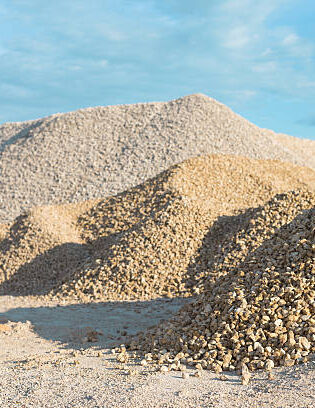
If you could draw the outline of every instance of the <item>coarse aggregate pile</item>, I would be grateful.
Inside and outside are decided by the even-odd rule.
[[[6,295],[10,293],[20,295],[32,294],[37,295],[46,293],[48,288],[52,287],[62,279],[63,271],[69,268],[75,268],[82,259],[88,255],[79,233],[75,226],[78,215],[89,207],[89,201],[84,203],[53,206],[35,207],[15,219],[13,223],[0,229],[2,236],[0,240],[0,295]]]
[[[5,239],[0,242],[0,293],[46,295],[52,297],[73,298],[81,301],[108,300],[153,299],[162,296],[191,296],[202,292],[208,272],[205,266],[219,249],[223,238],[235,234],[251,215],[254,207],[264,203],[277,193],[293,189],[315,191],[315,172],[308,168],[270,160],[259,160],[223,155],[208,155],[193,158],[173,167],[154,178],[122,193],[106,199],[67,205],[38,207],[16,219]]]
[[[154,361],[165,369],[180,369],[182,365],[192,365],[199,369],[210,369],[215,371],[241,369],[244,378],[248,371],[263,368],[269,371],[275,366],[283,365],[288,366],[307,361],[310,354],[315,352],[315,197],[313,193],[290,192],[273,197],[267,204],[257,208],[242,228],[235,235],[222,242],[221,250],[214,257],[211,263],[211,272],[206,279],[204,292],[192,303],[185,306],[171,319],[146,332],[130,343],[131,348],[141,350],[149,361]]]
[[[298,139],[293,137],[277,134],[269,130],[261,129],[241,117],[222,104],[204,95],[191,95],[165,103],[153,103],[89,108],[63,114],[58,114],[34,121],[4,124],[0,126],[0,223],[11,222],[24,211],[38,205],[78,202],[90,199],[101,198],[122,192],[143,182],[185,159],[202,154],[215,153],[234,154],[259,159],[276,159],[315,168],[315,141]]]

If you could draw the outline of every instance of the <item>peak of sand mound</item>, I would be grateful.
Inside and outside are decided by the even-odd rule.
[[[290,193],[278,195],[265,205],[256,209],[243,226],[233,237],[222,241],[221,248],[210,262],[209,272],[204,282],[205,291],[194,302],[185,306],[174,318],[157,326],[139,338],[131,346],[154,354],[156,360],[160,359],[160,364],[174,363],[183,364],[220,371],[238,368],[245,364],[252,370],[259,368],[270,370],[274,366],[283,365],[288,366],[307,361],[308,356],[315,351],[315,308],[314,304],[315,288],[315,194]]]
[[[23,294],[46,294],[83,300],[96,299],[147,299],[163,296],[190,296],[203,290],[204,277],[208,274],[205,264],[209,264],[209,258],[219,250],[221,239],[235,233],[251,215],[251,208],[264,203],[275,194],[293,189],[307,191],[315,191],[315,172],[311,169],[277,161],[257,160],[225,155],[209,155],[190,159],[127,191],[106,199],[66,205],[35,208],[29,212],[17,218],[0,244],[0,293]]]
[[[228,107],[202,94],[197,94],[164,103],[163,102],[89,108],[63,114],[57,114],[38,120],[21,123],[9,123],[0,126],[0,223],[10,222],[22,212],[36,205],[42,205],[75,202],[117,194],[158,174],[171,166],[196,155],[212,153],[234,154],[253,158],[276,159],[315,168],[315,142],[278,135],[271,131],[259,128],[233,112]]]

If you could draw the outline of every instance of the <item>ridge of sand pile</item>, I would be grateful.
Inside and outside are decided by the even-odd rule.
[[[171,320],[163,323],[147,332],[131,344],[132,348],[153,353],[153,359],[160,359],[159,364],[172,364],[175,369],[182,363],[215,370],[240,368],[243,362],[251,369],[263,368],[270,369],[274,366],[283,365],[290,366],[303,361],[307,361],[307,356],[315,350],[315,195],[291,192],[276,196],[265,205],[260,207],[252,215],[245,226],[234,237],[223,242],[221,252],[216,255],[212,265],[212,274],[205,284],[205,290],[194,303],[188,304]]]
[[[58,114],[39,120],[21,123],[9,123],[0,126],[0,223],[10,222],[22,212],[36,205],[42,205],[75,202],[117,194],[154,176],[185,159],[201,154],[214,153],[234,154],[259,159],[276,159],[315,168],[315,142],[276,134],[271,131],[259,128],[238,115],[222,104],[203,95],[192,95],[168,102],[88,108],[65,114]]]
[[[240,211],[263,203],[277,193],[293,189],[308,190],[315,189],[315,172],[309,169],[275,161],[261,161],[233,156],[211,155],[187,160],[143,184],[111,198],[87,203],[39,208],[19,219],[12,226],[8,238],[0,244],[0,265],[4,265],[0,274],[0,293],[43,294],[51,290],[50,295],[86,300],[97,299],[101,300],[148,299],[164,296],[189,296],[203,290],[204,272],[204,262],[209,262],[209,254],[217,252],[222,238],[236,232],[251,214],[251,209],[237,216]],[[47,235],[47,224],[50,229]]]

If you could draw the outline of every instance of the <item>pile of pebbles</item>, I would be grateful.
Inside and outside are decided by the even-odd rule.
[[[187,160],[139,186],[107,199],[66,205],[39,207],[17,218],[8,231],[6,238],[0,241],[0,293],[15,295],[45,295],[56,298],[67,298],[81,301],[151,299],[163,296],[191,296],[202,292],[212,258],[220,249],[221,241],[228,236],[232,237],[251,216],[253,209],[248,209],[262,204],[276,194],[290,189],[311,190],[315,188],[315,172],[310,169],[276,161],[258,160],[222,155],[209,155]]]
[[[63,276],[65,270],[77,268],[81,261],[88,256],[88,252],[75,225],[78,216],[93,204],[88,202],[77,204],[36,207],[16,218],[12,224],[0,227],[0,295],[43,295],[59,283]]]
[[[290,192],[282,195],[277,195],[265,205],[258,208],[243,228],[234,237],[223,242],[221,250],[212,262],[211,271],[204,285],[206,290],[193,302],[183,307],[175,317],[140,335],[129,344],[129,349],[136,350],[148,360],[162,367],[161,371],[171,369],[181,370],[184,365],[193,366],[199,369],[209,369],[217,372],[238,369],[242,371],[245,383],[247,370],[265,369],[269,371],[276,366],[292,366],[298,363],[307,361],[310,354],[315,352],[315,194]]]
[[[278,192],[286,191],[291,188],[310,189],[315,186],[314,171],[274,161],[259,161],[237,157],[220,155],[210,155],[187,160],[132,190],[99,203],[77,221],[85,242],[89,243],[93,256],[71,275],[67,275],[67,281],[50,294],[53,296],[74,297],[81,299],[109,299],[114,300],[149,299],[165,296],[170,297],[183,296],[187,297],[201,293],[207,272],[205,266],[219,249],[221,240],[228,235],[235,233],[250,216],[252,211],[247,207],[254,207],[265,202]]]

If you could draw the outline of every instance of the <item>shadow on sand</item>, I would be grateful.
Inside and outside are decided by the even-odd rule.
[[[98,238],[86,244],[70,243],[59,245],[39,255],[29,262],[24,263],[13,275],[0,284],[0,295],[24,296],[33,295],[47,295],[52,289],[56,294],[64,283],[79,281],[86,272],[86,262],[90,271],[98,268],[96,261],[99,257],[105,262],[111,259],[115,259],[113,252],[113,245],[119,246],[127,234],[136,229],[140,229],[146,220],[147,216],[139,222],[130,226],[128,230]],[[187,267],[187,273],[183,281],[187,287],[192,287],[198,283],[200,273],[210,268],[216,254],[220,252],[222,243],[233,238],[244,226],[257,210],[251,208],[235,216],[221,216],[214,222],[205,236],[203,242],[196,255],[195,261]],[[5,239],[0,246],[0,251],[4,254],[9,249]],[[106,225],[110,220],[104,219],[101,223]],[[165,204],[160,204],[159,210],[163,210]]]
[[[179,299],[158,299],[149,301],[121,302],[110,302],[46,306],[13,308],[4,313],[0,314],[1,321],[23,322],[30,321],[33,327],[34,332],[44,339],[59,342],[65,347],[87,348],[94,344],[95,346],[107,348],[117,344],[122,344],[127,337],[135,334],[146,329],[171,316],[182,306],[189,301],[186,299]]]

